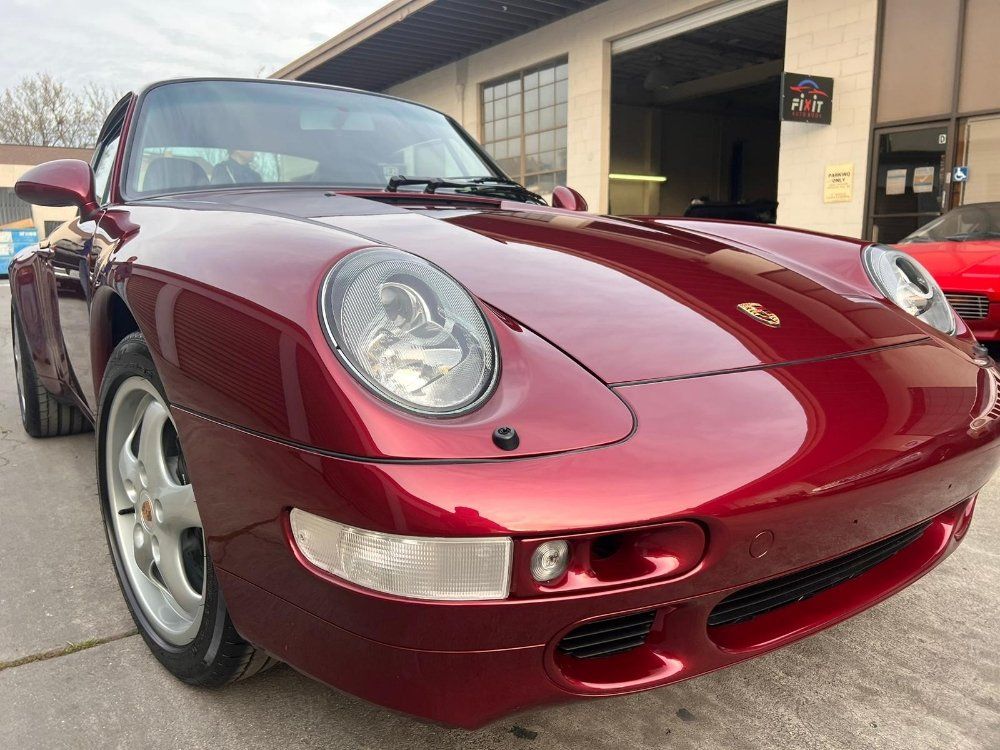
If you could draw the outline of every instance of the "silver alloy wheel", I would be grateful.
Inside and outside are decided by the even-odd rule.
[[[12,334],[15,376],[20,406],[22,417],[25,413],[27,408],[26,399],[24,392],[24,380],[22,366],[21,338],[18,330],[16,321],[12,318]]]
[[[133,375],[120,385],[110,405],[105,434],[106,473],[109,505],[119,554],[139,606],[159,636],[174,646],[184,646],[193,640],[201,624],[205,599],[205,548],[200,517],[192,488],[184,476],[183,459],[168,408],[158,391],[149,381]]]

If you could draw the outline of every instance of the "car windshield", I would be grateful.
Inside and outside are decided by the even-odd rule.
[[[966,241],[996,238],[1000,238],[1000,203],[979,203],[959,207],[933,220],[902,240],[900,244],[951,241]]]
[[[314,185],[384,189],[393,177],[494,181],[505,180],[447,117],[426,107],[378,95],[304,85],[246,81],[182,81],[158,86],[148,92],[142,101],[126,177],[126,193],[133,198],[234,185],[251,186]]]

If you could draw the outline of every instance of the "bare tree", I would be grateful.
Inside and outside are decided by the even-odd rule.
[[[93,146],[101,126],[116,99],[113,91],[91,84],[76,92],[47,73],[38,73],[24,78],[17,84],[5,90],[0,97],[0,143],[8,143],[43,146],[86,147]]]

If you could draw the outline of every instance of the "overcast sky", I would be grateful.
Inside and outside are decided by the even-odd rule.
[[[14,84],[27,75],[44,70],[74,86],[93,81],[121,93],[162,78],[199,75],[266,76],[384,5],[389,0],[171,0],[98,0],[84,4],[77,0],[1,0],[4,38],[0,46],[0,90]]]

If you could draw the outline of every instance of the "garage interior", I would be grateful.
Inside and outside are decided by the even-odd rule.
[[[776,207],[780,120],[780,83],[784,57],[787,4],[782,2],[696,28],[666,27],[656,42],[612,53],[610,212],[614,214],[699,215],[730,215],[735,218],[774,222]],[[691,207],[692,199],[705,203]]]

